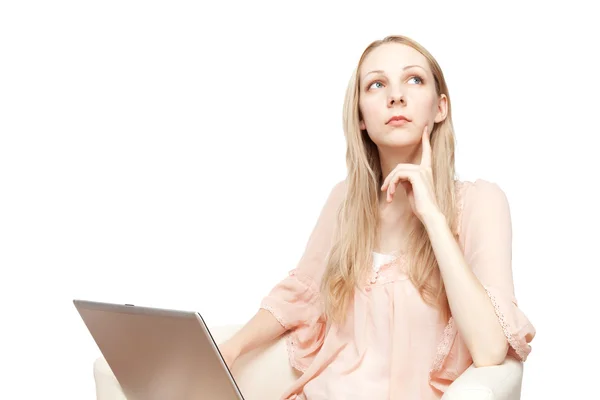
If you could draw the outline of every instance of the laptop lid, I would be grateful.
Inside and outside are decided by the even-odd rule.
[[[198,312],[173,310],[80,300],[72,300],[75,306],[93,338],[114,374],[128,400],[178,400],[199,399],[222,400],[244,400],[213,339],[204,321]]]

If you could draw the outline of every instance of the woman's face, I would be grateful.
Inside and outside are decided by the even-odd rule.
[[[366,129],[372,141],[379,147],[383,146],[394,147],[419,144],[425,127],[431,132],[434,122],[441,122],[446,117],[447,103],[446,95],[438,96],[436,92],[434,78],[431,72],[426,58],[412,47],[397,43],[387,43],[376,48],[365,58],[359,72],[360,81],[359,102],[362,118],[360,125],[362,131]]]

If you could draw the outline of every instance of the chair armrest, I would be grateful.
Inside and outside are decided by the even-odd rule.
[[[95,383],[96,395],[96,400],[127,400],[117,380],[105,359],[101,356],[95,360],[93,367],[93,374]]]
[[[452,383],[442,398],[444,400],[520,400],[521,389],[523,373],[523,364],[519,361],[509,356],[503,364],[497,366],[481,367],[477,368],[472,365]]]

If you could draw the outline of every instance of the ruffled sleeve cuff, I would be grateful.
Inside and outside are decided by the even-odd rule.
[[[297,370],[304,372],[312,362],[322,345],[324,340],[326,327],[325,320],[322,310],[320,294],[315,282],[308,276],[295,269],[291,271],[287,277],[274,287],[271,291],[262,301],[260,307],[270,312],[288,332],[286,334],[286,340],[290,365]]]
[[[506,295],[499,290],[484,285],[485,290],[493,305],[497,317],[506,338],[509,344],[509,354],[521,361],[524,362],[531,351],[531,347],[529,343],[533,340],[536,332],[534,327],[524,313],[520,310],[514,297]]]

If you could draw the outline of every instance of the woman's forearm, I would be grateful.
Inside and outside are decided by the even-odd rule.
[[[466,262],[460,248],[454,239],[446,223],[444,216],[440,214],[433,216],[425,223],[437,259],[454,320],[470,351],[475,365],[480,366],[496,365],[501,363],[507,354],[508,344],[497,318],[492,304],[483,287]]]
[[[277,338],[287,331],[270,312],[264,309],[260,309],[247,323],[226,342],[227,346],[232,349],[236,358]]]

